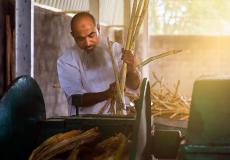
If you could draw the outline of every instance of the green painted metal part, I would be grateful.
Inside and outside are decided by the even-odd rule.
[[[220,145],[230,145],[230,127],[227,127],[227,124],[230,120],[230,79],[223,79],[215,78],[209,79],[205,79],[197,80],[194,85],[190,114],[188,125],[188,132],[187,137],[190,144],[199,144]]]
[[[50,118],[44,121],[40,122],[40,127],[38,128],[41,128],[39,136],[37,141],[37,145],[38,145],[43,141],[49,137],[55,134],[75,129],[86,130],[91,128],[98,127],[103,139],[113,136],[117,133],[121,132],[128,136],[130,135],[133,130],[134,120],[135,122],[135,117],[125,117],[105,116],[107,115],[101,116],[89,115],[85,115],[83,116],[63,117]]]
[[[37,131],[36,124],[41,120],[45,119],[45,107],[43,97],[40,89],[38,85],[35,80],[28,76],[21,76],[12,82],[8,89],[2,98],[0,102],[0,159],[3,160],[14,160],[12,159],[22,160],[26,159],[31,152],[34,147],[36,141]]]
[[[148,81],[147,78],[144,78],[141,85],[140,96],[139,101],[135,104],[137,113],[136,119],[134,125],[133,134],[132,141],[133,139],[132,146],[130,156],[130,160],[143,160],[148,159],[150,158],[151,150],[150,148],[152,140],[151,131],[151,107],[150,90],[150,86]]]
[[[180,149],[179,154],[180,152],[178,159],[183,160],[229,160],[230,158],[230,146],[221,146],[203,145],[193,145],[185,144],[181,146]]]
[[[192,101],[189,120],[187,133],[186,138],[186,143],[180,146],[180,160],[196,160],[200,159],[215,160],[223,160],[230,159],[230,128],[228,127],[228,123],[230,120],[230,78],[216,77],[208,77],[196,81],[193,90]]]

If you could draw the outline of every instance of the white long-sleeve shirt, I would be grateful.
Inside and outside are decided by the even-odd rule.
[[[100,43],[95,47],[94,53],[87,53],[76,45],[71,48],[66,50],[62,56],[58,59],[57,64],[57,68],[59,80],[61,87],[65,93],[68,103],[68,115],[76,115],[76,107],[72,105],[71,95],[78,94],[82,94],[90,92],[99,92],[104,91],[109,88],[109,85],[115,81],[114,75],[111,58],[109,54],[107,40],[104,38],[100,37]],[[79,110],[78,111],[79,114],[97,114],[101,109],[105,105],[106,101],[103,101],[91,106],[85,107],[78,106]],[[113,43],[112,47],[114,55],[114,58],[119,70],[120,70],[122,63],[121,57],[122,55],[122,49],[121,45],[117,43]],[[104,114],[108,113],[109,107],[104,111]]]

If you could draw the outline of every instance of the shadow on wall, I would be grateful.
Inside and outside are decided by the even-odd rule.
[[[35,13],[34,18],[35,24],[34,28],[35,36],[35,55],[34,64],[35,74],[35,78],[41,88],[44,97],[46,108],[46,113],[47,117],[60,116],[67,115],[67,103],[66,98],[60,87],[58,80],[57,69],[56,70],[57,61],[58,57],[62,55],[64,49],[68,48],[74,44],[74,42],[70,34],[70,23],[71,17],[64,14],[57,13],[38,7],[34,8]]]

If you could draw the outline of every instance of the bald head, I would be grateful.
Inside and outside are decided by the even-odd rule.
[[[89,12],[81,12],[77,13],[72,19],[71,22],[71,30],[73,31],[74,26],[79,22],[86,19],[92,21],[93,25],[96,26],[96,22],[94,16],[93,18],[93,14],[92,16]]]
[[[88,54],[89,53],[94,49],[99,42],[99,36],[98,38],[99,33],[97,29],[95,20],[93,16],[90,13],[86,12],[80,12],[73,17],[71,21],[71,33],[77,44],[80,48],[86,50]]]

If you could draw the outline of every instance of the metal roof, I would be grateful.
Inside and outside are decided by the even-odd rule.
[[[124,3],[123,5],[124,0],[99,0],[99,18],[100,24],[111,25],[123,25],[124,7]],[[55,10],[60,12],[61,11],[68,13],[73,13],[81,11],[90,11],[90,0],[34,0],[35,3],[41,6],[45,6],[46,8],[54,11]]]
[[[65,11],[68,10],[87,11],[89,11],[89,0],[35,0],[35,3],[42,4],[40,5],[45,5],[55,8]]]

